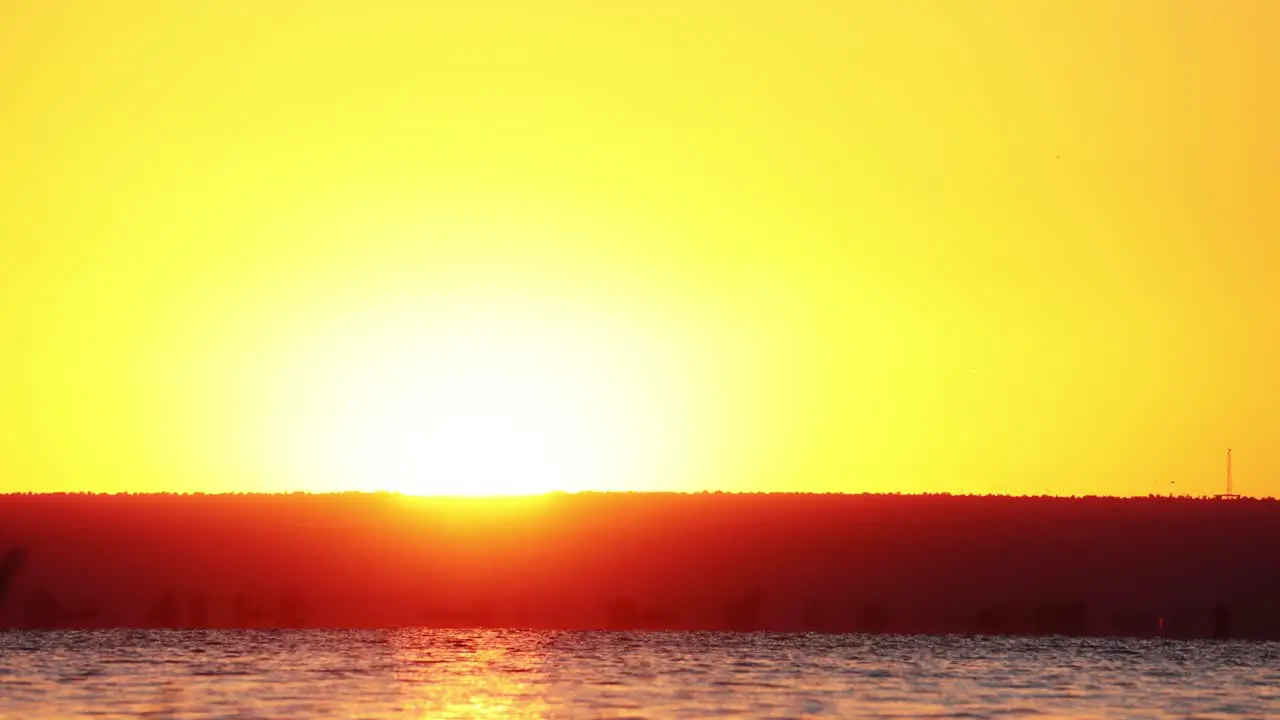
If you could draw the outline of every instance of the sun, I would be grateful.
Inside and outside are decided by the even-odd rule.
[[[492,347],[486,352],[456,354],[424,372],[389,359],[369,365],[366,377],[355,379],[347,404],[331,419],[335,426],[331,435],[334,469],[362,486],[414,494],[500,495],[583,489],[606,471],[600,458],[609,442],[601,407],[594,405],[586,382],[571,375],[571,368],[548,363],[529,350]]]
[[[300,355],[291,372],[290,391],[280,401],[282,452],[293,487],[390,491],[416,495],[520,495],[593,489],[635,489],[645,471],[661,472],[651,460],[662,456],[663,433],[673,426],[672,403],[662,403],[663,383],[655,381],[645,346],[607,323],[509,309],[501,315],[441,313],[414,316],[387,312],[361,317]]]

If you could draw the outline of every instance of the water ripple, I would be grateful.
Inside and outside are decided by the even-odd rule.
[[[572,718],[765,717],[974,718],[1265,717],[1280,714],[1280,648],[1276,644],[1046,638],[894,637],[783,634],[435,631],[408,629],[395,631],[190,631],[0,632],[0,718],[137,717],[196,718]]]

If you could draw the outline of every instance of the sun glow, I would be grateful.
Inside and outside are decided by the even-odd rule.
[[[502,313],[392,318],[388,315],[360,318],[348,334],[331,337],[301,358],[281,415],[289,473],[311,488],[318,482],[333,487],[391,491],[415,495],[522,495],[558,491],[644,487],[643,472],[658,472],[654,462],[670,436],[655,430],[672,427],[672,403],[659,401],[661,388],[635,339],[602,322],[548,317],[533,311],[508,309]]]

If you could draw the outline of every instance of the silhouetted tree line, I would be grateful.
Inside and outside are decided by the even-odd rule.
[[[1280,606],[1280,509],[1274,501],[1080,498],[1008,498],[1000,496],[615,493],[561,494],[525,513],[516,499],[459,522],[450,505],[381,494],[293,494],[283,495],[0,495],[0,525],[31,541],[0,553],[0,601],[8,627],[279,627],[423,625],[649,629],[796,630],[824,632],[951,632],[999,634],[1280,637],[1273,608]]]

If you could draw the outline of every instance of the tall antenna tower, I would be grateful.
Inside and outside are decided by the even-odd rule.
[[[1220,499],[1235,499],[1241,497],[1233,492],[1233,488],[1231,456],[1232,451],[1228,447],[1226,458],[1226,492],[1216,496]]]

